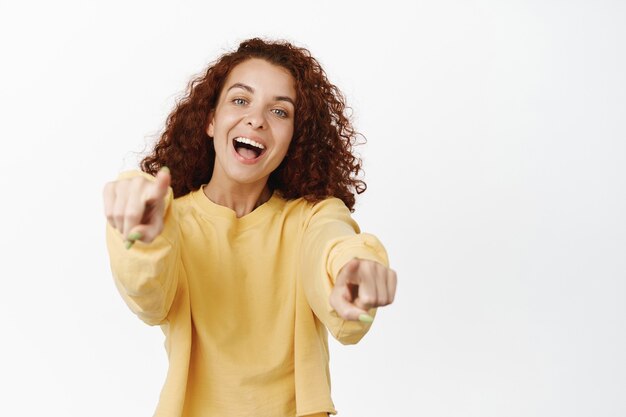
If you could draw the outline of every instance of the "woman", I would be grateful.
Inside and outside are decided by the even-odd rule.
[[[188,94],[168,117],[166,127],[152,154],[142,160],[142,172],[127,172],[104,187],[108,247],[115,284],[128,305],[145,323],[162,326],[170,365],[155,416],[324,416],[337,413],[330,397],[327,329],[343,344],[357,343],[369,329],[377,308],[393,302],[397,276],[388,266],[386,251],[374,236],[362,233],[349,214],[354,205],[354,194],[364,191],[366,185],[356,178],[362,162],[351,153],[356,134],[346,116],[344,99],[309,52],[288,43],[252,39],[242,42],[237,50],[221,57],[203,75],[190,83]]]

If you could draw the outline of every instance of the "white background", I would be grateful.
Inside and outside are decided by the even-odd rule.
[[[626,407],[626,3],[621,1],[387,1],[367,7],[362,1],[257,2],[53,1],[0,2],[0,214],[1,285],[0,290],[0,416],[151,416],[164,379],[167,365],[161,329],[144,325],[126,308],[113,285],[105,245],[101,187],[124,169],[136,167],[145,148],[151,144],[190,78],[221,54],[251,35],[286,39],[309,48],[353,106],[356,126],[369,140],[361,149],[369,191],[360,198],[355,215],[363,230],[376,234],[384,242],[400,278],[396,303],[381,310],[371,331],[359,345],[346,347],[331,341],[333,398],[341,416],[496,416],[625,416]]]

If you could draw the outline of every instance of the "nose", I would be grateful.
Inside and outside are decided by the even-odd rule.
[[[265,125],[266,121],[262,109],[258,109],[251,108],[249,112],[246,117],[246,124],[250,126],[255,129],[263,129]]]

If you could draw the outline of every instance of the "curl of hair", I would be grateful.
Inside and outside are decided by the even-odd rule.
[[[286,41],[266,41],[259,38],[254,38],[242,42],[236,51],[223,55],[208,67],[205,73],[192,79],[189,84],[186,93],[166,119],[165,128],[152,152],[142,160],[140,166],[143,171],[155,175],[162,166],[168,166],[171,171],[174,196],[179,197],[197,189],[211,180],[215,158],[215,152],[211,138],[207,135],[208,115],[216,106],[227,76],[236,65],[251,58],[259,58],[287,69],[294,77],[296,88],[296,104],[293,137],[284,160],[270,176],[268,185],[286,199],[302,198],[314,203],[329,197],[336,197],[342,200],[350,210],[354,212],[355,194],[360,194],[366,190],[365,182],[357,178],[362,171],[362,160],[353,154],[353,146],[357,144],[357,133],[345,113],[346,107],[345,98],[339,89],[329,81],[319,62],[304,48],[297,47]]]

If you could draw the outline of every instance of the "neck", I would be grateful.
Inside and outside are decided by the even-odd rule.
[[[219,185],[212,179],[208,184],[203,187],[203,192],[210,200],[219,205],[227,207],[233,210],[238,218],[245,216],[270,199],[272,193],[267,183],[238,185],[237,186]]]

